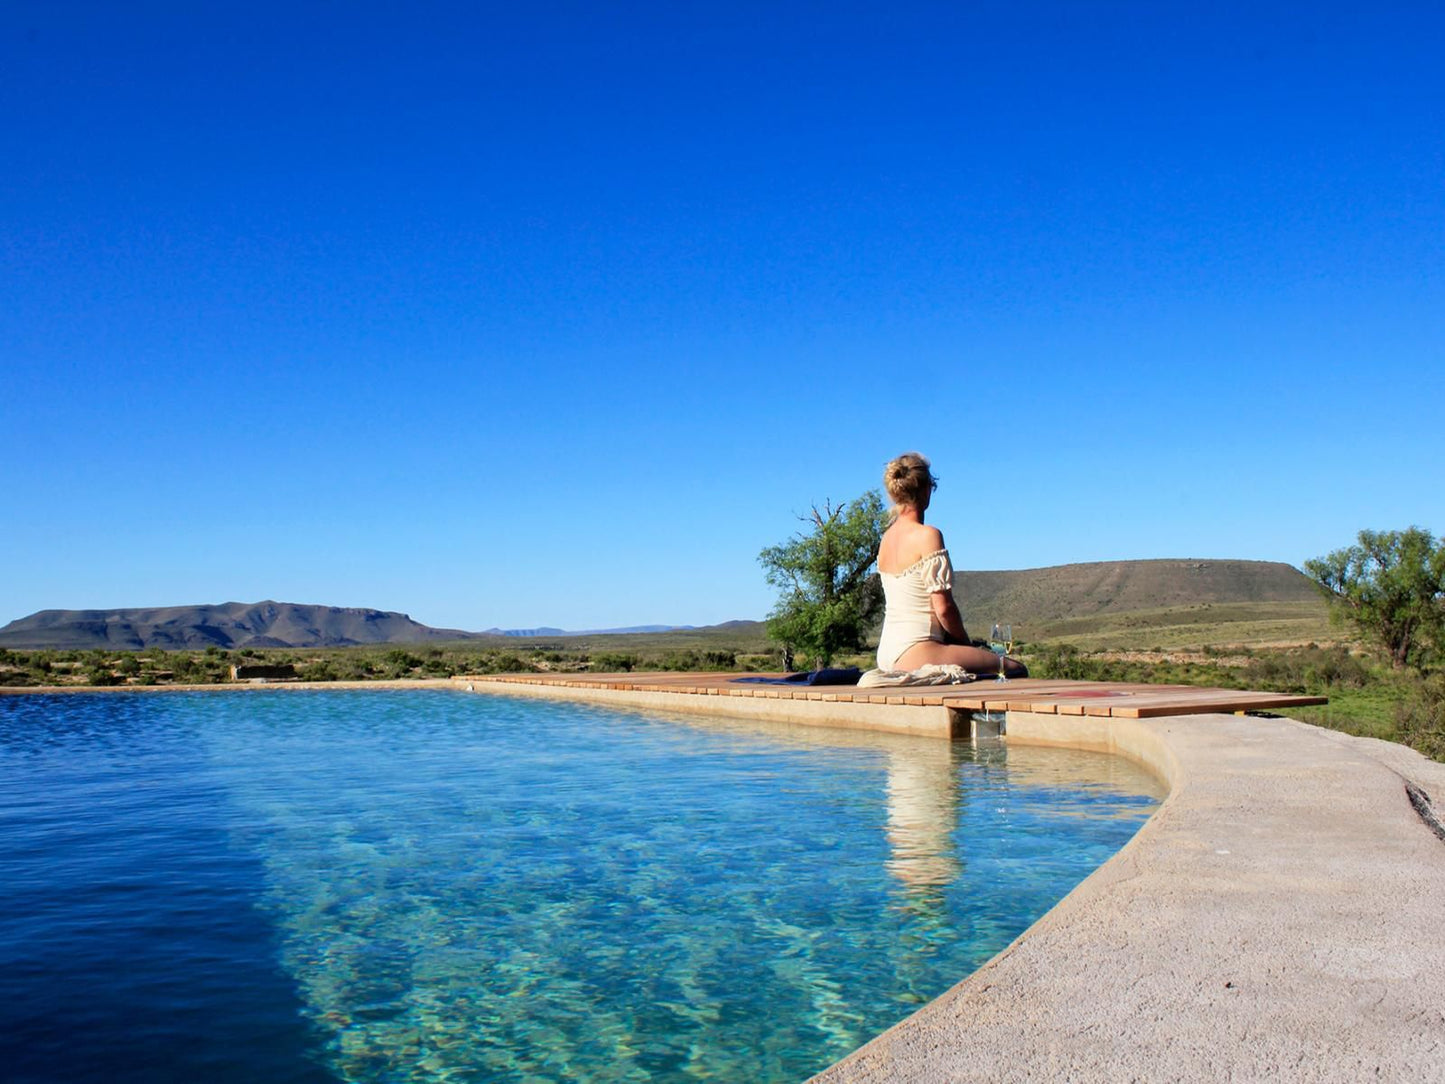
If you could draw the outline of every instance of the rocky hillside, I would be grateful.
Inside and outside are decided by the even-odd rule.
[[[1311,581],[1295,568],[1285,563],[1236,560],[1175,560],[1171,559],[1084,563],[1016,571],[957,572],[955,579],[955,596],[970,627],[1004,619],[1016,625],[1115,613],[1207,604],[1247,602],[1318,602],[1321,597]]]

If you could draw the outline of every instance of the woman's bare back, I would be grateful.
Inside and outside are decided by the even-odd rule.
[[[942,535],[937,528],[905,518],[898,518],[885,532],[881,540],[877,564],[880,571],[892,575],[903,572],[924,556],[945,548]]]

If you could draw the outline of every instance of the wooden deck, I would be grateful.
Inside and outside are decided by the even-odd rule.
[[[670,693],[686,695],[947,707],[971,711],[1009,711],[1139,719],[1165,716],[1256,711],[1278,712],[1290,708],[1328,703],[1325,697],[1185,686],[1031,679],[1019,679],[1001,683],[987,677],[964,685],[861,690],[854,686],[769,685],[736,682],[737,673],[660,673],[483,675],[460,677],[456,681],[558,686],[567,688]]]

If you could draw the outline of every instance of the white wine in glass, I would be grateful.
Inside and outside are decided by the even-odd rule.
[[[995,623],[992,628],[991,646],[999,657],[998,682],[1004,682],[1008,680],[1006,670],[1006,658],[1011,646],[1012,634],[1011,625]]]

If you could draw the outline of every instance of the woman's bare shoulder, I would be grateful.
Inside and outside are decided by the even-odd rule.
[[[945,548],[942,532],[938,528],[928,525],[919,525],[919,533],[916,537],[921,548],[921,555]]]
[[[911,566],[923,557],[944,548],[942,534],[938,529],[924,524],[896,523],[885,534],[879,553],[880,566],[886,572],[897,573]]]

